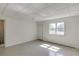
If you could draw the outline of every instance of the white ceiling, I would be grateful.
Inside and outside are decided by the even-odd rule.
[[[40,21],[54,19],[59,18],[72,16],[79,15],[79,4],[77,3],[11,3],[7,4],[7,3],[2,4],[4,3],[0,3],[0,18],[1,16],[4,20],[4,17],[6,17],[10,18],[8,17],[13,18],[27,18],[27,17],[31,18],[36,21]]]

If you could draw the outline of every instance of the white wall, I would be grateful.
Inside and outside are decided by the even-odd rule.
[[[40,32],[44,32],[43,33],[43,40],[47,41],[61,44],[73,47],[79,48],[79,16],[73,16],[71,17],[67,17],[53,20],[46,21],[40,22],[39,21],[40,25],[39,23],[39,28],[42,28],[44,30],[42,31],[41,30],[38,34],[38,38],[40,39],[40,35],[42,35]],[[49,25],[50,23],[59,22],[63,22],[64,20],[65,24],[65,35],[64,36],[58,35],[50,35],[48,29],[49,31]],[[41,23],[43,23],[42,27],[41,24]]]
[[[11,19],[5,20],[5,47],[11,46],[22,43],[30,41],[37,39],[36,36],[37,32],[36,34],[36,22],[35,22],[30,19],[26,18],[27,19]]]
[[[43,39],[43,27],[42,24],[43,26],[42,22],[37,22],[37,38],[39,39]]]

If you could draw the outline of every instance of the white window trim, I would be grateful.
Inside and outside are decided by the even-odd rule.
[[[64,35],[65,31],[63,28],[64,31],[59,33],[57,31],[57,26],[58,28],[57,24],[59,23],[63,23],[63,24],[65,28],[64,22],[59,22],[55,23],[50,23],[49,26],[49,34],[56,35]],[[55,33],[50,33],[51,31],[50,30],[50,26],[51,24],[55,24],[56,28],[55,29]]]

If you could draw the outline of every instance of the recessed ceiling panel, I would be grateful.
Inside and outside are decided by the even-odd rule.
[[[23,9],[27,7],[31,4],[25,4],[17,3],[19,4],[15,3],[12,3],[8,4],[4,12],[3,11],[3,16],[10,17],[14,17],[23,10],[25,10]]]
[[[53,4],[53,3],[48,7],[44,9],[46,10],[41,10],[43,11],[39,12],[40,18],[38,15],[36,18],[37,21],[46,20],[54,19],[59,18],[72,16],[79,15],[79,4],[77,3],[59,3]]]
[[[34,13],[37,13],[45,7],[45,4],[36,3],[32,3],[30,6],[25,8],[22,12],[23,13],[27,15],[29,15],[30,13],[30,15]]]
[[[3,3],[5,4],[0,4],[0,15],[7,17],[18,18],[18,19],[21,18],[28,18],[26,17],[32,18],[36,21],[40,21],[54,19],[59,18],[72,16],[79,15],[79,4],[77,3],[9,3],[7,4]]]

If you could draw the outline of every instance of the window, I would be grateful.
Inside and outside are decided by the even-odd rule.
[[[55,34],[60,35],[64,35],[64,22],[58,22],[60,23],[55,23],[49,24],[49,34]]]
[[[49,34],[55,34],[56,30],[56,23],[53,23],[49,25]]]
[[[61,23],[57,23],[57,25],[56,34],[60,35],[64,35],[64,22],[59,22]]]

